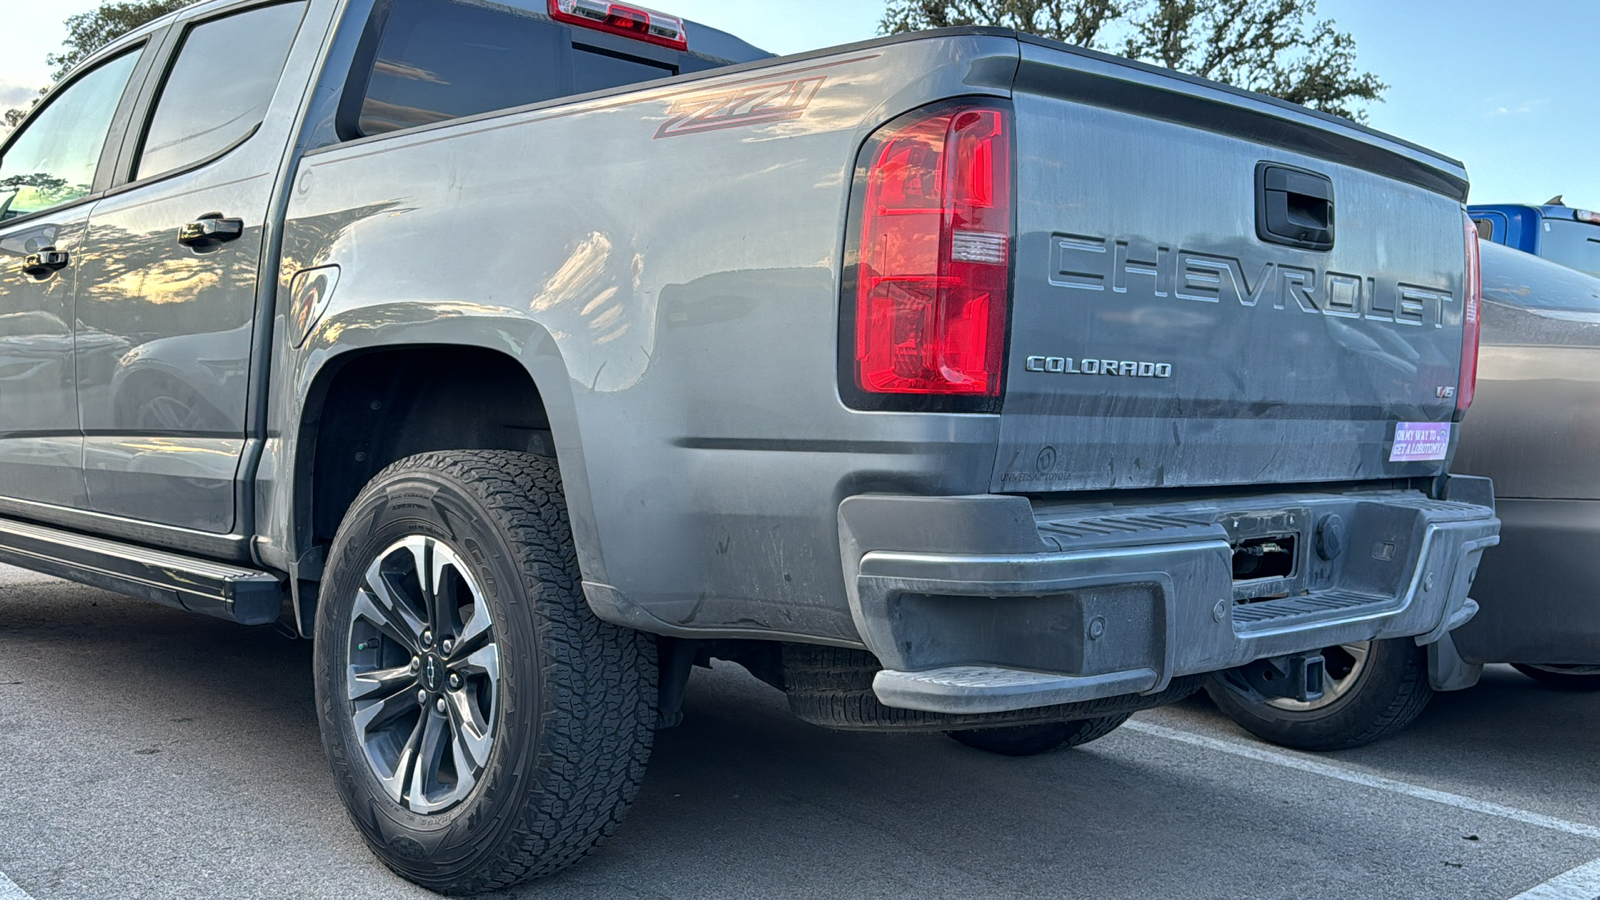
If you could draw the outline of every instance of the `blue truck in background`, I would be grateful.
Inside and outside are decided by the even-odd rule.
[[[1483,239],[1546,258],[1554,262],[1591,275],[1600,276],[1600,213],[1566,206],[1560,195],[1543,205],[1501,204],[1469,206],[1469,212]]]

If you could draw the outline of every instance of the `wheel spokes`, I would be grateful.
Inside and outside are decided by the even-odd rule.
[[[357,707],[353,716],[358,735],[365,736],[387,724],[407,712],[418,708],[415,693],[409,686],[382,698]]]
[[[1352,673],[1356,669],[1360,667],[1370,652],[1370,644],[1367,642],[1340,644],[1341,648],[1352,657],[1353,662],[1352,667]]]
[[[419,716],[399,754],[392,772],[386,775],[381,772],[376,773],[390,799],[397,803],[403,802],[406,786],[415,768],[426,721],[428,717],[425,715]]]
[[[481,768],[487,763],[488,753],[492,740],[488,721],[483,717],[477,702],[476,689],[450,690],[446,695],[451,726],[462,745],[462,749],[470,768]]]
[[[441,806],[440,801],[428,799],[430,791],[438,785],[440,765],[449,737],[449,728],[445,717],[430,708],[423,713],[424,729],[412,769],[412,775],[407,795],[407,802],[412,811],[424,813],[433,811]]]
[[[458,779],[449,799],[453,802],[464,796],[477,783],[477,773],[482,771],[484,764],[482,760],[474,761],[463,744],[460,733],[455,732],[456,740],[452,741],[450,747]]]
[[[485,646],[492,646],[490,630],[492,623],[482,601],[472,604],[472,613],[462,627],[451,656],[454,660],[469,657]]]
[[[415,670],[408,664],[398,667],[362,672],[353,667],[349,669],[347,682],[348,686],[348,699],[355,701],[369,699],[380,694],[390,695],[402,689],[413,691],[417,688]]]
[[[392,639],[406,647],[413,655],[421,650],[421,634],[425,627],[422,621],[395,592],[380,568],[381,560],[369,568],[363,590],[358,593],[354,613],[354,617],[366,619]]]
[[[436,635],[442,636],[455,633],[458,616],[456,611],[459,601],[457,588],[460,581],[460,573],[453,555],[447,552],[434,552],[432,556],[429,582],[432,599],[431,618]]]
[[[348,633],[347,693],[352,721],[370,767],[392,800],[416,813],[427,814],[448,808],[463,800],[480,779],[492,751],[499,708],[500,662],[491,610],[462,560],[450,546],[428,536],[412,535],[389,546],[365,571],[364,583],[357,590]]]

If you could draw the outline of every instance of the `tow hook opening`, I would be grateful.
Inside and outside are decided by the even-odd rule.
[[[1232,564],[1233,581],[1250,581],[1273,578],[1286,578],[1293,575],[1296,557],[1295,550],[1297,539],[1293,534],[1253,538],[1241,541],[1233,547]]]
[[[1228,677],[1241,683],[1265,698],[1285,698],[1310,703],[1323,698],[1326,673],[1325,658],[1319,653],[1261,659],[1230,671]]]

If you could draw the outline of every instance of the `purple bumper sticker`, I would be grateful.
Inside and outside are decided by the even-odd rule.
[[[1396,427],[1392,450],[1389,458],[1389,462],[1437,461],[1445,459],[1448,454],[1452,423],[1431,423],[1399,422]]]

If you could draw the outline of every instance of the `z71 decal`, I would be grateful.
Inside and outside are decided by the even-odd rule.
[[[688,97],[675,101],[669,111],[670,118],[658,129],[655,138],[673,137],[715,130],[790,120],[801,117],[828,76],[814,76],[790,81],[749,85],[730,90]]]

